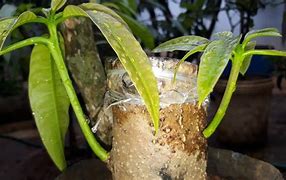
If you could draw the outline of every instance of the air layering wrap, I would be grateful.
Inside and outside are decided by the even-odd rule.
[[[173,82],[173,76],[178,60],[174,59],[150,57],[154,73],[157,78],[160,97],[160,125],[158,134],[154,136],[154,129],[152,121],[139,95],[119,61],[113,59],[107,63],[106,68],[108,83],[108,91],[105,98],[105,107],[100,116],[98,125],[96,128],[98,134],[106,143],[112,143],[112,149],[110,155],[109,166],[113,174],[114,179],[166,179],[206,179],[206,139],[202,136],[202,132],[206,124],[206,116],[205,109],[208,102],[204,103],[203,108],[198,108],[197,103],[197,87],[196,83],[197,73],[197,66],[186,62],[179,67],[175,82]]]

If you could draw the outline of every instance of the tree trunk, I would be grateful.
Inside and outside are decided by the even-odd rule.
[[[202,179],[206,179],[206,139],[202,136],[202,132],[206,124],[206,116],[204,108],[198,108],[196,104],[197,100],[196,89],[196,66],[189,63],[185,63],[180,67],[175,85],[172,82],[173,72],[176,62],[171,60],[167,61],[165,59],[151,58],[154,72],[157,77],[160,94],[161,109],[160,112],[160,128],[158,134],[154,136],[154,128],[150,117],[144,105],[140,102],[140,98],[133,86],[130,86],[130,80],[126,77],[122,67],[119,63],[112,63],[107,75],[109,79],[110,97],[116,97],[117,104],[112,106],[113,116],[113,140],[110,160],[109,165],[115,180],[149,179],[156,180],[167,179],[165,180],[178,179],[192,179],[197,180]],[[124,101],[128,98],[128,102]]]
[[[103,102],[104,95],[106,91],[106,77],[103,66],[98,54],[96,44],[94,40],[93,32],[90,20],[82,18],[74,19],[65,20],[63,26],[62,31],[65,42],[65,47],[66,61],[69,70],[82,96],[88,112],[90,118],[95,121],[100,110],[102,106]]]

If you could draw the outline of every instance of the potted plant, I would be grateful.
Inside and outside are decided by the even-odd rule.
[[[175,50],[190,50],[178,65],[174,62],[166,62],[166,66],[157,60],[151,65],[150,61],[122,19],[111,10],[99,4],[89,3],[78,6],[68,5],[62,12],[58,11],[65,5],[65,0],[52,0],[50,9],[43,9],[44,16],[36,16],[33,12],[26,11],[17,18],[9,18],[1,20],[1,48],[0,55],[4,54],[28,45],[35,45],[31,57],[29,81],[29,98],[39,132],[46,149],[54,162],[61,171],[67,167],[64,156],[64,137],[67,129],[68,119],[67,111],[70,103],[73,108],[81,128],[92,150],[101,160],[109,163],[115,179],[135,178],[140,175],[147,175],[143,179],[148,177],[167,178],[206,179],[206,161],[205,157],[206,145],[205,137],[209,137],[217,127],[226,109],[235,88],[235,83],[239,72],[247,69],[250,56],[254,54],[286,56],[284,52],[272,50],[247,50],[253,37],[267,35],[280,35],[275,29],[266,29],[250,33],[243,43],[239,43],[241,37],[235,37],[229,32],[217,33],[217,39],[212,41],[196,36],[188,36],[173,40],[158,47],[154,51]],[[89,17],[101,31],[116,53],[121,63],[115,63],[113,68],[125,69],[131,82],[130,87],[136,87],[127,90],[127,94],[134,93],[141,96],[135,99],[134,103],[128,103],[123,106],[115,106],[113,111],[116,118],[115,123],[116,124],[113,148],[110,154],[105,151],[96,140],[89,126],[86,117],[83,113],[67,71],[63,56],[64,52],[62,37],[57,30],[57,25],[64,20],[74,16]],[[198,87],[195,86],[195,80],[192,84],[196,94],[196,88],[199,96],[194,95],[194,101],[184,104],[171,104],[166,107],[159,107],[159,90],[163,94],[174,88],[182,88],[182,85],[190,83],[181,83],[181,80],[188,82],[183,73],[196,77],[196,66],[187,63],[180,66],[186,57],[196,52],[204,52],[198,75]],[[212,90],[218,78],[230,58],[234,64],[224,98],[216,116],[210,125],[204,130],[205,111],[203,104],[206,98]],[[32,22],[46,24],[49,32],[48,36],[34,37],[18,42],[2,49],[3,43],[11,31],[21,25]],[[157,84],[156,72],[172,71],[176,65],[177,79],[175,84],[171,80]],[[158,163],[160,157],[164,158],[164,164]],[[154,75],[152,66],[157,70]],[[141,131],[136,132],[135,126]],[[140,166],[147,162],[144,168]],[[129,110],[137,110],[133,113]],[[174,125],[173,129],[168,127]],[[139,155],[148,155],[143,157]]]
[[[31,56],[29,80],[29,94],[30,102],[38,129],[44,145],[52,159],[59,169],[62,170],[66,168],[66,164],[64,156],[64,137],[67,129],[68,121],[68,108],[70,103],[76,115],[81,128],[88,142],[95,153],[101,160],[106,161],[110,155],[98,144],[88,124],[89,121],[83,113],[79,103],[65,65],[63,57],[64,50],[63,45],[62,38],[57,29],[59,24],[70,17],[79,16],[90,18],[99,28],[119,57],[123,65],[129,73],[134,84],[142,96],[147,108],[150,113],[154,123],[154,127],[157,132],[159,117],[159,101],[156,81],[151,69],[147,56],[141,48],[139,44],[130,32],[125,22],[116,14],[110,9],[98,4],[88,3],[77,6],[69,5],[62,11],[58,11],[64,6],[66,1],[62,0],[52,0],[50,8],[42,10],[42,15],[38,16],[30,11],[26,11],[16,18],[9,18],[1,19],[1,49],[0,54],[2,55],[22,47],[31,45],[35,45]],[[11,45],[3,49],[2,48],[5,40],[11,31],[26,23],[40,23],[47,26],[49,34],[45,36],[29,38]]]
[[[201,59],[198,75],[198,84],[199,106],[207,96],[212,92],[214,87],[226,66],[229,60],[231,60],[232,66],[226,89],[222,100],[215,116],[203,133],[205,137],[209,137],[213,133],[220,123],[226,111],[233,93],[235,91],[237,79],[240,74],[244,75],[249,67],[251,60],[252,55],[285,56],[285,52],[281,51],[264,49],[256,50],[255,47],[255,42],[252,40],[258,37],[269,36],[281,36],[275,28],[267,28],[259,30],[254,30],[247,33],[243,41],[241,39],[242,36],[235,37],[231,32],[221,32],[214,34],[214,41],[207,41],[197,36],[181,37],[173,39],[162,44],[153,50],[155,52],[181,50],[190,50],[181,60],[178,64],[177,67],[191,55],[198,52],[203,52]]]

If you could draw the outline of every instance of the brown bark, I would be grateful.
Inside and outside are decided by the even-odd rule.
[[[152,179],[152,180],[171,179],[206,179],[206,147],[207,149],[206,139],[202,136],[202,132],[206,124],[206,116],[204,108],[198,109],[195,102],[197,98],[196,94],[192,94],[196,89],[196,66],[186,63],[179,69],[178,78],[175,84],[172,83],[172,75],[176,62],[171,60],[167,61],[162,58],[151,58],[153,66],[162,70],[156,70],[155,74],[157,77],[161,103],[160,118],[160,128],[158,134],[154,136],[154,128],[150,117],[144,105],[136,100],[132,100],[112,106],[113,116],[113,128],[112,132],[113,138],[111,154],[109,165],[115,180]],[[109,90],[115,92],[120,101],[124,99],[124,95],[127,93],[129,97],[139,98],[134,86],[130,86],[128,78],[123,74],[119,74],[123,70],[120,63],[111,63],[114,74],[108,70],[108,82]],[[191,99],[186,99],[184,103],[180,99],[182,98],[191,97]],[[185,95],[180,97],[181,93]]]
[[[96,120],[98,114],[102,106],[103,102],[104,95],[106,90],[106,78],[103,66],[98,54],[96,44],[94,38],[91,24],[90,20],[80,18],[78,19],[70,19],[65,21],[63,25],[63,31],[62,31],[65,42],[65,46],[66,62],[68,66],[70,72],[83,98],[90,117],[92,120]]]
[[[188,93],[196,93],[195,86],[196,67],[187,63],[185,63],[179,70],[178,76],[184,80],[177,80],[175,85],[171,83],[173,77],[159,77],[159,89],[161,93],[161,103],[165,102],[160,111],[161,123],[159,133],[154,137],[154,129],[150,117],[143,104],[125,103],[120,104],[108,109],[107,106],[115,99],[107,99],[108,104],[104,107],[103,116],[106,111],[112,110],[113,115],[104,117],[100,125],[112,128],[113,144],[109,165],[112,171],[114,179],[124,180],[133,179],[206,179],[206,141],[203,137],[201,132],[205,126],[205,110],[197,108],[195,103],[197,99],[196,94],[192,95]],[[105,79],[104,72],[93,42],[90,24],[86,25],[82,20],[75,19],[65,22],[65,28],[64,35],[67,58],[67,63],[72,75],[82,94],[91,118],[96,118],[102,104],[103,97],[105,90]],[[127,76],[121,74],[114,79],[108,79],[109,90],[117,91],[120,94],[128,93],[138,97],[136,90],[131,86]],[[162,70],[172,74],[176,63],[173,61],[158,60],[151,58],[154,65]],[[193,100],[188,100],[184,103],[174,103],[181,99],[185,98],[191,96]],[[122,66],[113,63],[113,67],[122,70]],[[110,139],[110,134],[106,131],[102,133]],[[114,124],[110,124],[113,118]]]
[[[167,108],[163,108],[160,112],[161,122],[160,130],[156,136],[153,135],[153,129],[149,115],[144,106],[127,104],[123,107],[117,106],[113,107],[114,124],[113,129],[113,147],[111,153],[111,169],[115,180],[151,179],[154,180],[159,179],[198,180],[206,178],[206,140],[202,137],[201,132],[205,125],[205,113],[203,109],[198,110],[193,104],[186,103],[181,105],[171,105]]]

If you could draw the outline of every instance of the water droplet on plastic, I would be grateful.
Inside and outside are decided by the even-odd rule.
[[[164,132],[168,133],[171,132],[172,129],[168,127],[167,126],[164,130]]]
[[[91,129],[93,133],[96,133],[97,131],[97,126],[93,126]]]

